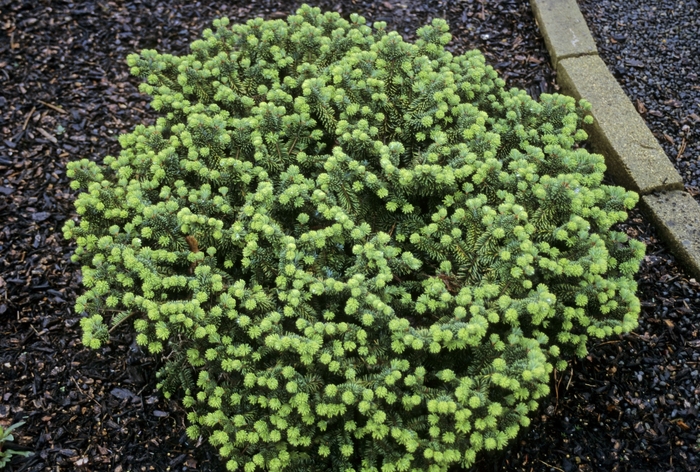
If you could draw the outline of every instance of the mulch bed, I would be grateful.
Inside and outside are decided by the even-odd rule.
[[[75,245],[63,239],[60,227],[75,214],[65,169],[67,161],[85,157],[96,160],[119,151],[116,137],[139,123],[153,124],[155,116],[124,63],[127,54],[147,47],[182,55],[212,19],[225,15],[238,22],[257,16],[282,19],[297,8],[300,2],[242,1],[171,2],[147,0],[48,1],[0,0],[0,277],[0,426],[26,420],[7,449],[34,451],[30,458],[15,458],[6,470],[15,471],[210,471],[222,469],[211,446],[186,441],[184,411],[176,401],[166,401],[155,389],[158,360],[144,355],[136,348],[128,325],[116,330],[109,345],[95,352],[82,347],[78,314],[73,311],[74,300],[81,291],[79,267],[69,261]],[[479,470],[641,471],[700,470],[699,420],[700,284],[688,276],[660,242],[646,219],[635,210],[621,229],[649,246],[638,277],[643,312],[636,332],[594,345],[586,358],[573,360],[553,381],[553,395],[529,430],[509,451],[489,463],[479,463]],[[527,0],[350,1],[309,3],[347,15],[358,11],[371,21],[384,21],[411,41],[416,29],[438,16],[449,20],[454,38],[450,48],[457,54],[478,47],[509,83],[535,94],[555,92],[554,75]]]

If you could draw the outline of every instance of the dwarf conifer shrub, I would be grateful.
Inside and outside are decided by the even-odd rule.
[[[633,330],[640,310],[634,278],[644,246],[612,228],[638,200],[636,194],[603,183],[604,159],[577,146],[587,136],[579,127],[589,106],[560,95],[543,95],[538,103],[518,89],[508,90],[477,50],[458,57],[443,50],[450,37],[443,19],[419,30],[416,44],[407,43],[380,22],[368,27],[360,15],[346,19],[305,6],[285,21],[257,19],[230,27],[224,17],[191,46],[191,54],[181,58],[146,50],[127,59],[160,116],[155,126],[139,126],[119,139],[123,150],[100,165],[85,159],[69,164],[80,222],[67,222],[64,233],[79,243],[73,260],[81,262],[86,293],[77,299],[76,312],[86,312],[83,343],[96,349],[107,341],[111,326],[133,319],[138,344],[165,359],[159,386],[168,394],[181,391],[190,418],[189,436],[207,435],[232,471],[440,471],[472,465],[480,452],[505,448],[548,392],[549,373],[570,354],[585,355],[587,340]]]

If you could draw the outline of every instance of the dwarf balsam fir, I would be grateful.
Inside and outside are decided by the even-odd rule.
[[[77,300],[86,345],[97,349],[107,341],[110,329],[127,319],[134,322],[137,343],[153,354],[166,354],[158,385],[168,394],[181,392],[191,425],[186,432],[193,438],[205,433],[231,471],[440,471],[472,465],[480,452],[505,448],[548,392],[549,374],[571,354],[585,355],[587,340],[631,331],[636,325],[640,307],[633,278],[644,252],[643,245],[611,229],[637,201],[637,194],[603,184],[604,159],[577,146],[587,135],[579,128],[590,105],[560,95],[543,95],[538,103],[516,88],[509,91],[477,50],[456,57],[443,49],[451,38],[444,20],[418,30],[416,44],[407,43],[380,22],[368,27],[360,15],[346,19],[305,6],[285,21],[257,19],[230,27],[224,17],[191,46],[191,54],[181,58],[146,50],[127,59],[160,116],[154,127],[141,125],[119,139],[123,150],[100,165],[85,159],[69,164],[80,222],[67,222],[64,235],[78,240],[74,261],[81,262],[86,293]]]

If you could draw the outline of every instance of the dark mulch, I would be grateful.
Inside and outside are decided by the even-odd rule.
[[[238,22],[256,16],[282,18],[299,6],[299,2],[241,1],[159,2],[150,0],[68,1],[0,0],[0,291],[0,426],[25,419],[11,448],[36,452],[29,459],[15,458],[8,471],[109,471],[221,470],[214,451],[205,444],[189,444],[184,437],[185,413],[175,401],[166,401],[156,392],[154,374],[159,362],[134,350],[128,326],[115,333],[111,345],[98,351],[87,351],[80,343],[79,317],[71,307],[81,289],[79,267],[69,262],[74,246],[62,239],[61,225],[75,216],[64,165],[70,160],[85,157],[96,160],[118,152],[117,135],[129,131],[136,123],[153,123],[154,115],[125,66],[126,54],[148,47],[181,55],[213,18],[225,15]],[[483,470],[645,471],[700,470],[698,439],[700,327],[700,285],[680,268],[643,217],[634,211],[623,229],[650,245],[638,277],[643,310],[638,331],[591,347],[589,357],[575,361],[553,381],[553,394],[529,432],[494,465],[480,464]],[[478,47],[512,85],[524,88],[534,95],[554,91],[554,75],[526,0],[382,1],[310,2],[347,15],[356,11],[373,20],[384,20],[408,39],[433,17],[445,17],[452,25],[454,53]]]
[[[683,178],[687,189],[700,204],[700,82],[700,2],[696,0],[656,0],[652,2],[645,0],[579,0],[580,7],[596,40],[600,55],[632,101]]]

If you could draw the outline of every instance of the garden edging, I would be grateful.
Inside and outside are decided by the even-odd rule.
[[[532,9],[557,73],[557,81],[563,92],[577,99],[585,99],[591,103],[594,123],[587,128],[594,150],[604,155],[608,168],[616,183],[639,193],[642,210],[651,220],[670,249],[695,277],[700,277],[700,206],[685,190],[682,179],[649,129],[599,55],[593,38],[575,0],[530,0]]]

